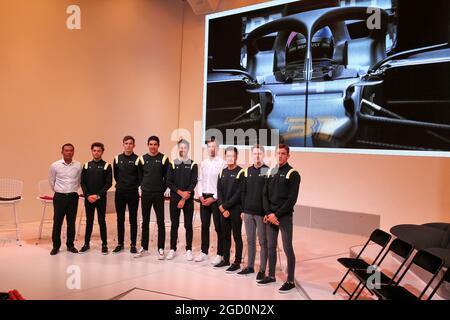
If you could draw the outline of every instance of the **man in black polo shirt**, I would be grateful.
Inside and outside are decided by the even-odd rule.
[[[124,248],[125,214],[126,206],[128,206],[129,216],[131,245],[130,248],[130,253],[135,254],[137,253],[136,247],[137,229],[137,213],[139,202],[139,194],[138,190],[141,180],[140,159],[133,151],[135,146],[135,139],[131,136],[125,136],[123,139],[123,144],[124,152],[116,157],[113,163],[113,167],[114,177],[116,181],[115,200],[115,204],[117,215],[118,244],[112,253],[120,253]]]
[[[192,248],[193,230],[194,194],[194,190],[196,186],[198,177],[198,168],[197,164],[188,158],[189,144],[187,140],[181,139],[178,143],[179,157],[171,162],[171,167],[168,175],[167,184],[171,192],[170,208],[171,226],[171,231],[170,250],[167,259],[170,260],[175,257],[177,248],[178,232],[181,209],[183,210],[184,218],[184,225],[186,232],[186,259],[189,261],[193,260]]]
[[[253,165],[244,170],[242,185],[242,195],[241,199],[242,209],[241,217],[244,222],[247,237],[248,255],[247,267],[238,273],[238,276],[247,276],[254,273],[254,267],[256,252],[256,235],[257,233],[260,246],[260,262],[259,271],[256,277],[257,281],[264,279],[267,262],[267,247],[266,226],[264,222],[263,195],[263,191],[267,174],[269,168],[263,163],[264,153],[264,146],[256,144],[252,148]]]
[[[223,237],[223,260],[213,267],[220,268],[229,266],[226,270],[227,273],[232,273],[239,270],[242,257],[243,244],[241,235],[242,221],[240,215],[242,211],[241,206],[241,181],[240,177],[244,175],[241,167],[236,164],[237,160],[238,151],[236,147],[227,147],[225,151],[225,159],[228,167],[222,170],[219,176],[217,188],[218,192],[218,203],[221,214],[221,221]],[[230,265],[231,232],[235,243],[235,259],[232,265]]]
[[[281,144],[276,148],[278,165],[270,170],[269,170],[263,194],[263,208],[264,206],[268,246],[269,276],[258,282],[258,285],[267,285],[276,282],[275,276],[275,272],[277,256],[277,243],[278,233],[281,232],[284,251],[287,257],[287,268],[288,273],[287,280],[278,291],[281,293],[287,293],[295,288],[294,276],[295,270],[295,256],[292,243],[293,233],[293,214],[299,191],[299,187],[301,178],[299,173],[293,167],[288,164],[289,154],[289,146]]]
[[[80,253],[86,253],[90,248],[90,240],[92,232],[94,220],[95,209],[97,209],[97,215],[102,243],[102,254],[108,254],[107,241],[107,231],[105,218],[107,202],[107,192],[112,185],[112,169],[111,165],[103,160],[102,157],[104,150],[104,146],[101,142],[96,142],[91,145],[91,149],[93,160],[86,163],[83,167],[81,175],[81,185],[85,200],[86,221],[85,242],[83,247],[81,248]]]
[[[166,182],[167,172],[170,165],[168,157],[159,152],[160,139],[156,136],[150,136],[147,142],[149,152],[141,157],[142,181],[141,185],[142,195],[142,213],[143,219],[142,223],[141,246],[138,257],[142,257],[148,255],[149,237],[149,228],[152,205],[156,214],[158,229],[158,242],[157,247],[158,259],[164,259],[165,235],[164,202],[164,192],[166,189]]]

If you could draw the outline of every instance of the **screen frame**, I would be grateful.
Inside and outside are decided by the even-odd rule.
[[[209,14],[205,15],[204,52],[204,63],[202,109],[202,141],[206,141],[206,114],[207,92],[208,64],[208,52],[209,24],[210,20],[242,13],[273,7],[290,3],[296,2],[299,0],[273,0],[267,2]],[[450,151],[430,151],[383,149],[332,148],[320,147],[290,147],[290,150],[295,152],[318,153],[350,154],[367,155],[409,156],[432,157],[437,157],[450,158]],[[221,147],[233,146],[241,150],[250,150],[252,146],[242,145],[233,145],[221,144]],[[274,146],[264,146],[268,151],[272,151],[277,148]]]

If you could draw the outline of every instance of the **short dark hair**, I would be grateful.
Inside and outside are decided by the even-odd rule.
[[[75,149],[73,144],[71,143],[66,143],[62,145],[61,150],[63,151],[65,147],[70,147],[74,150]]]
[[[279,144],[277,147],[277,149],[285,149],[287,152],[288,155],[290,152],[289,146],[288,146],[285,144]]]
[[[263,153],[264,151],[265,150],[263,145],[259,144],[254,144],[251,149],[252,152],[254,149],[260,149]]]
[[[132,140],[134,145],[135,141],[134,137],[130,135],[126,135],[123,139],[123,142],[126,142],[128,140]]]
[[[148,145],[150,141],[156,141],[158,145],[160,145],[160,141],[158,137],[156,136],[150,136],[147,141],[147,145]]]
[[[96,147],[100,147],[102,150],[103,151],[105,150],[104,145],[104,144],[99,142],[95,142],[91,144],[91,150],[93,150],[95,146]]]
[[[219,143],[218,142],[213,135],[212,137],[211,137],[205,141],[206,145],[208,145],[210,143],[215,143],[217,147],[219,147]]]
[[[190,145],[189,142],[185,139],[180,139],[177,143],[178,147],[180,144],[185,144],[189,149]]]
[[[238,149],[236,147],[232,146],[228,146],[225,150],[225,154],[230,151],[233,151],[237,157],[238,153]]]

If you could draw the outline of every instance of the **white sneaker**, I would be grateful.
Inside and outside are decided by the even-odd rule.
[[[208,260],[208,255],[202,252],[200,252],[198,256],[195,258],[195,262],[201,262],[207,260]]]
[[[213,260],[212,260],[211,264],[214,265],[215,265],[221,262],[222,260],[222,256],[218,255],[217,254]]]
[[[159,249],[158,252],[158,260],[162,260],[166,257],[164,255],[164,251],[163,249]]]
[[[146,250],[142,248],[138,251],[137,255],[134,256],[134,258],[142,258],[148,256],[149,254],[148,250]]]
[[[170,250],[167,256],[166,255],[166,259],[171,260],[174,258],[175,258],[176,254],[177,253],[173,250]]]
[[[193,255],[191,250],[187,250],[186,255],[186,260],[188,261],[192,261],[193,259]]]

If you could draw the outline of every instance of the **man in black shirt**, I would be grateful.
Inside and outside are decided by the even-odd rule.
[[[149,152],[141,157],[142,183],[141,182],[142,198],[142,210],[143,222],[142,220],[141,248],[137,257],[142,257],[148,255],[149,237],[149,228],[152,205],[156,214],[158,229],[158,242],[157,247],[158,259],[164,259],[165,236],[164,201],[164,192],[166,189],[166,183],[167,173],[170,165],[168,157],[159,152],[160,139],[156,136],[150,136],[147,142]]]
[[[225,159],[228,167],[223,169],[219,176],[218,183],[218,203],[221,214],[221,221],[223,237],[223,260],[213,267],[220,268],[229,266],[226,270],[227,273],[232,273],[239,270],[242,257],[243,244],[241,235],[242,221],[240,215],[242,211],[241,206],[241,181],[240,177],[243,176],[243,169],[236,164],[237,160],[238,151],[236,147],[227,147],[225,151]],[[231,233],[233,233],[233,237],[235,244],[235,258],[234,263],[230,266]]]
[[[90,240],[92,232],[94,219],[95,210],[96,208],[102,243],[102,254],[108,254],[107,241],[107,233],[105,217],[107,201],[107,192],[112,185],[112,169],[111,165],[103,160],[102,157],[104,150],[104,144],[96,142],[91,145],[91,149],[93,160],[85,164],[83,167],[81,175],[81,188],[82,188],[85,200],[86,222],[85,241],[84,246],[81,248],[80,253],[86,253],[90,248]]]
[[[281,233],[284,251],[287,257],[287,267],[288,275],[287,280],[279,290],[280,293],[287,293],[295,288],[294,276],[295,270],[295,256],[292,243],[293,233],[293,214],[299,191],[299,187],[301,178],[299,173],[288,164],[289,154],[289,146],[281,144],[276,148],[278,164],[276,167],[269,170],[263,194],[263,204],[265,216],[268,245],[269,275],[258,283],[258,285],[267,285],[276,282],[275,277],[275,272],[277,256],[277,241],[279,230]]]
[[[198,168],[197,164],[188,158],[189,142],[183,139],[178,142],[179,157],[171,162],[171,167],[168,175],[167,184],[171,192],[170,208],[171,226],[171,247],[166,259],[170,260],[175,257],[177,248],[178,233],[180,214],[182,208],[184,215],[184,225],[186,232],[186,259],[189,261],[193,260],[192,247],[193,229],[194,195],[194,190],[197,183],[198,175]]]
[[[137,213],[139,202],[139,194],[138,190],[141,180],[140,159],[133,151],[135,144],[135,139],[131,136],[125,136],[123,139],[123,144],[124,152],[116,157],[113,164],[114,177],[116,181],[115,204],[117,215],[118,241],[118,245],[113,251],[113,253],[120,253],[124,248],[125,214],[126,206],[128,205],[130,229],[130,236],[131,242],[130,251],[133,255],[137,253],[136,247],[137,229]]]
[[[266,226],[264,222],[263,195],[263,191],[268,170],[268,166],[263,163],[264,153],[264,146],[256,144],[252,148],[252,155],[254,164],[244,170],[244,174],[242,178],[242,195],[241,199],[242,209],[241,217],[244,222],[247,237],[248,255],[247,267],[238,273],[238,276],[246,276],[254,273],[254,267],[256,252],[256,235],[257,233],[260,246],[260,264],[259,271],[256,278],[257,281],[264,279],[267,262],[267,247]]]

